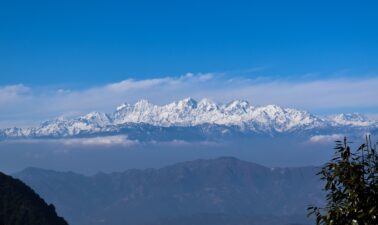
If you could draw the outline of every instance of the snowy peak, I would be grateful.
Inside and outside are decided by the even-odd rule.
[[[297,129],[310,129],[321,126],[319,118],[305,111],[296,110],[296,109],[285,108],[275,105],[269,105],[265,106],[254,108],[252,113],[254,119],[259,125],[275,131],[280,132],[291,131]]]
[[[235,100],[225,105],[224,110],[225,111],[228,113],[233,114],[242,114],[247,112],[250,106],[249,102],[244,100]]]
[[[192,109],[197,108],[198,102],[195,100],[189,97],[177,102],[176,105],[177,103],[178,108],[183,109],[189,109],[187,108]]]
[[[155,106],[147,100],[143,99],[135,103],[134,108],[137,110],[148,110],[153,107]]]
[[[205,98],[206,99],[202,99],[198,104],[198,109],[204,112],[206,112],[215,111],[219,109],[219,106],[217,104],[210,100]]]
[[[367,126],[375,122],[371,121],[365,116],[361,114],[357,113],[347,113],[345,114],[341,114],[333,116],[330,117],[331,121],[337,124],[344,125],[363,126]]]
[[[127,103],[123,103],[123,104],[117,107],[116,110],[117,111],[119,111],[133,107],[131,105]]]
[[[80,120],[88,123],[95,124],[99,126],[103,126],[110,125],[112,121],[111,118],[111,117],[104,113],[98,112],[92,112],[80,118]]]
[[[115,124],[136,123],[145,123],[157,126],[191,126],[203,124],[230,125],[245,126],[246,124],[252,129],[258,129],[263,127],[263,130],[285,131],[299,126],[314,125],[318,119],[314,116],[306,112],[293,109],[287,109],[274,105],[270,105],[262,107],[252,107],[246,100],[237,100],[224,104],[218,104],[211,100],[206,98],[199,101],[189,98],[185,99],[165,105],[161,106],[154,105],[144,100],[138,102],[133,105],[124,104],[117,108],[112,118]]]

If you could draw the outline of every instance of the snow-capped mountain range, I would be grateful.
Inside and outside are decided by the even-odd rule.
[[[199,135],[204,139],[209,136],[225,136],[233,133],[244,134],[274,135],[287,134],[320,134],[368,132],[376,133],[378,126],[378,121],[370,120],[363,115],[356,113],[323,117],[315,116],[308,112],[289,108],[284,108],[274,105],[261,106],[257,107],[250,105],[247,101],[236,100],[226,104],[218,104],[208,99],[197,101],[191,98],[188,98],[161,106],[155,105],[145,100],[141,100],[132,105],[125,103],[116,108],[114,112],[110,114],[95,112],[73,119],[57,119],[41,123],[38,127],[28,128],[9,128],[0,130],[1,139],[18,138],[60,138],[124,134],[137,139],[146,139],[150,136],[158,139],[162,136],[169,139],[168,135],[179,136],[185,139],[185,132],[189,132],[191,136]]]

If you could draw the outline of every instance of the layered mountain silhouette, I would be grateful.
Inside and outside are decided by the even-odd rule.
[[[57,210],[73,225],[105,224],[110,225],[139,224],[174,225],[198,224],[217,225],[228,224],[232,225],[251,224],[267,225],[288,224],[305,224],[309,222],[305,215],[308,204],[321,204],[324,198],[321,188],[322,184],[316,175],[318,169],[314,167],[290,168],[268,168],[263,166],[229,157],[223,157],[216,159],[191,161],[177,164],[159,169],[131,170],[109,174],[101,173],[91,176],[85,176],[70,172],[57,172],[34,168],[29,168],[15,175],[32,187],[49,202],[57,206]]]
[[[13,178],[0,172],[0,224],[5,225],[68,225],[64,219],[56,214],[53,204],[47,205],[44,200],[37,195],[31,188],[25,185],[22,181]]]

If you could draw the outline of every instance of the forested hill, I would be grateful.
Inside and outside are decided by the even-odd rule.
[[[63,218],[58,216],[53,205],[47,205],[45,201],[30,188],[21,181],[13,178],[0,172],[0,224],[5,225],[69,225]]]

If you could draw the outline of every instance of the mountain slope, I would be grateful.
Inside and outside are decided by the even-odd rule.
[[[0,224],[13,225],[67,225],[64,219],[58,216],[53,205],[47,205],[34,191],[19,180],[13,178],[2,173],[0,173]]]
[[[101,224],[118,225],[127,223],[134,224],[172,224],[183,218],[194,220],[204,217],[209,219],[209,224],[222,224],[232,218],[239,222],[251,221],[247,224],[276,224],[272,221],[299,222],[306,222],[306,209],[309,203],[321,203],[323,198],[320,181],[315,175],[317,169],[312,167],[280,169],[271,169],[255,164],[229,157],[224,157],[212,160],[198,160],[177,164],[159,169],[131,170],[119,173],[104,174],[102,173],[89,177],[71,173],[63,173],[30,168],[16,175],[35,189],[45,198],[56,205],[59,211],[63,215],[74,225]],[[223,215],[216,221],[212,215]]]

